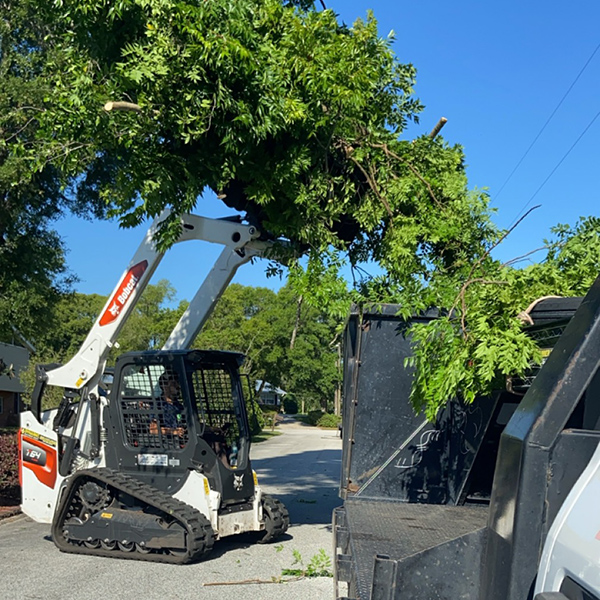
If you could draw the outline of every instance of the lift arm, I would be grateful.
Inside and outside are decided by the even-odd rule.
[[[163,347],[163,350],[183,349],[189,347],[210,316],[216,304],[234,276],[239,266],[248,262],[253,258],[263,256],[268,249],[272,247],[272,242],[251,239],[243,248],[235,249],[226,246],[221,253],[215,264],[209,273]]]
[[[101,376],[109,353],[119,333],[164,255],[155,248],[154,239],[159,226],[169,213],[165,212],[153,222],[130,263],[108,300],[77,354],[66,364],[48,371],[46,384],[74,389],[90,388],[96,385]],[[214,306],[240,265],[261,254],[271,244],[258,241],[260,233],[255,227],[226,219],[212,219],[195,215],[184,214],[182,218],[182,232],[176,243],[192,240],[200,240],[225,245],[224,250],[167,342],[165,349],[183,348],[189,345],[210,314]]]

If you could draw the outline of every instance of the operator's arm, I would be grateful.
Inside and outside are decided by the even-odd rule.
[[[186,431],[185,427],[175,427],[177,428],[163,426],[159,428],[162,435],[175,435],[181,437],[185,435]],[[159,429],[158,423],[155,418],[150,424],[149,430],[152,435],[158,435]]]

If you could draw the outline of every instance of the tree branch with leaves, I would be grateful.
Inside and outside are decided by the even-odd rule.
[[[562,245],[550,244],[548,258],[536,270],[500,265],[490,254],[506,234],[494,225],[486,191],[469,189],[462,147],[449,145],[440,137],[403,138],[407,123],[418,120],[424,108],[413,92],[417,70],[392,52],[393,36],[380,37],[373,13],[347,26],[330,10],[318,10],[312,2],[269,0],[120,0],[114,4],[92,0],[59,0],[41,5],[30,0],[13,0],[5,13],[0,38],[14,68],[2,70],[2,82],[13,85],[8,117],[0,118],[5,162],[13,170],[3,178],[40,184],[39,178],[50,173],[57,190],[69,188],[72,205],[110,214],[128,228],[172,208],[160,232],[160,247],[166,248],[179,236],[181,212],[201,211],[207,189],[258,226],[265,236],[289,238],[296,254],[308,257],[292,265],[291,280],[304,305],[328,308],[339,316],[350,302],[398,302],[405,317],[436,306],[442,316],[428,327],[414,327],[416,380],[412,398],[415,405],[432,417],[448,398],[460,393],[468,402],[491,389],[500,375],[523,371],[538,355],[516,316],[538,295],[571,293],[580,288],[566,253],[593,223],[555,230]],[[374,275],[360,277],[351,291],[338,277],[345,260],[355,273],[365,273],[364,265],[377,265]],[[584,258],[582,267],[597,272],[597,262]],[[16,86],[32,86],[20,99]],[[51,206],[61,205],[55,195]]]

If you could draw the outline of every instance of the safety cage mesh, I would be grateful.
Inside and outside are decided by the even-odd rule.
[[[189,432],[187,412],[182,402],[181,391],[177,374],[161,365],[130,365],[123,368],[120,405],[126,444],[134,448],[177,450],[185,447],[189,439]]]
[[[193,371],[192,381],[199,417],[205,424],[204,436],[210,443],[211,437],[224,439],[228,453],[234,445],[239,443],[240,431],[239,421],[234,400],[234,391],[230,372],[222,368],[203,368]]]

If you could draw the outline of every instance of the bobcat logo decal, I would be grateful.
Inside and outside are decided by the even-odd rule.
[[[234,488],[236,491],[240,491],[243,487],[243,479],[244,475],[240,475],[234,475],[234,479],[233,484]]]

